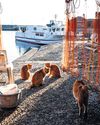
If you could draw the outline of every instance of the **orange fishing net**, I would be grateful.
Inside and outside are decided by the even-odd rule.
[[[62,65],[62,70],[64,71],[68,71],[69,67],[69,18],[67,15],[66,20],[66,28],[65,26],[66,30],[65,38],[63,44],[63,52]]]
[[[96,73],[96,83],[100,83],[99,80],[100,82],[100,12],[96,12],[96,19],[94,21],[94,30],[97,34],[98,38],[97,37],[98,50],[98,61]]]
[[[85,18],[85,14],[83,14],[82,23],[81,22],[82,28],[83,29],[81,29],[83,33],[82,40],[82,60],[83,58],[82,63],[82,75],[83,79],[87,79],[87,74],[88,76],[87,72],[88,74],[87,69],[87,61],[85,47],[85,36],[87,32],[87,19]]]
[[[75,39],[76,35],[77,23],[77,19],[75,17],[71,17],[73,18],[69,20],[69,16],[67,14],[66,21],[66,30],[65,39],[63,45],[63,53],[62,66],[62,70],[66,72],[68,72],[68,71],[72,73],[70,74],[78,74],[77,58],[75,56],[76,51],[75,50]]]

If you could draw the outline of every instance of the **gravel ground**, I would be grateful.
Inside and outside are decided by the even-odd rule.
[[[63,74],[62,78],[58,79],[50,79],[46,78],[42,86],[38,88],[34,88],[30,90],[27,89],[28,84],[29,86],[29,81],[24,81],[19,80],[19,84],[17,79],[16,83],[18,84],[19,88],[24,88],[22,92],[22,98],[18,106],[18,107],[11,109],[1,109],[0,113],[0,117],[1,125],[81,125],[79,124],[86,125],[99,125],[100,123],[100,116],[99,118],[100,110],[100,94],[95,91],[90,90],[89,93],[89,101],[88,112],[88,116],[87,120],[79,118],[78,115],[78,108],[76,103],[73,97],[72,92],[72,85],[76,78],[74,77],[68,76],[65,74]]]
[[[18,61],[20,62],[15,61],[14,64],[14,70],[15,82],[22,91],[22,97],[17,107],[12,109],[0,109],[0,125],[100,125],[100,94],[99,92],[92,89],[89,90],[89,100],[88,111],[88,115],[87,119],[81,118],[79,118],[78,113],[78,108],[74,98],[73,97],[72,92],[72,88],[73,82],[77,79],[81,79],[78,77],[73,77],[69,74],[68,74],[61,72],[62,77],[59,79],[48,79],[48,77],[46,77],[43,83],[43,86],[35,88],[30,89],[27,89],[29,84],[30,84],[30,80],[28,80],[24,81],[20,79],[20,69],[21,67],[24,63],[21,57],[21,62],[19,58]],[[30,57],[26,62],[29,61],[33,64],[33,68],[30,73],[32,73],[36,70],[41,68],[45,62],[41,61],[41,63],[37,61],[33,62],[33,58],[35,59],[35,57]],[[54,63],[56,63],[60,66],[60,61],[55,56],[55,60],[52,61],[59,61]],[[48,57],[50,59],[49,54]],[[44,60],[47,61],[48,59]]]

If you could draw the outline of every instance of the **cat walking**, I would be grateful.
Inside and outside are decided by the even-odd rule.
[[[87,117],[87,113],[88,99],[89,97],[88,88],[82,80],[78,81],[79,80],[76,80],[73,85],[73,95],[75,99],[78,104],[79,110],[79,116],[82,116],[83,111],[85,115],[85,117]]]

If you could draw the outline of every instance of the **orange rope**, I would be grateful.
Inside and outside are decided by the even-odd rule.
[[[70,71],[72,75],[77,75],[78,73],[78,66],[77,59],[79,59],[75,57],[75,52],[76,54],[75,47],[75,39],[77,24],[77,19],[75,17],[71,17],[73,18],[70,20],[69,30],[70,34],[69,38],[70,36],[69,45],[70,43],[69,52],[69,57],[70,55],[69,62],[70,62],[69,65]]]
[[[87,70],[86,72],[87,68],[86,58],[85,47],[85,35],[87,31],[87,20],[85,18],[85,14],[82,20],[83,30],[82,44],[82,50],[83,62],[82,69],[82,73],[83,77],[82,75],[83,79],[87,79]]]
[[[62,70],[64,71],[68,71],[69,67],[69,18],[67,14],[66,21],[66,28],[65,26],[66,30],[65,38],[63,44],[63,53],[62,66]]]
[[[64,42],[63,47],[63,55],[62,66],[62,70],[68,72],[66,71],[70,71],[73,75],[73,71],[74,73],[77,72],[73,70],[77,67],[75,66],[78,65],[78,63],[76,63],[75,58],[75,49],[74,51],[75,47],[75,38],[77,23],[76,18],[72,18],[70,21],[68,16],[67,14],[66,23],[66,33]]]
[[[70,21],[70,31],[73,31],[71,32],[76,33],[77,23],[77,19],[73,17],[72,18]]]

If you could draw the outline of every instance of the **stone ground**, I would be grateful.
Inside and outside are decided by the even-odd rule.
[[[38,50],[32,50],[23,56],[19,58],[13,62],[14,68],[14,74],[15,82],[22,91],[22,96],[18,106],[16,108],[10,109],[0,109],[0,125],[100,125],[100,96],[99,92],[92,89],[89,90],[89,98],[88,113],[88,117],[87,119],[81,118],[78,117],[78,108],[72,94],[72,86],[74,81],[80,78],[74,77],[73,77],[69,74],[63,73],[61,70],[61,75],[63,76],[59,79],[49,79],[46,77],[43,83],[43,86],[36,88],[32,88],[31,90],[27,89],[29,84],[30,84],[30,80],[28,80],[24,81],[20,79],[20,69],[23,64],[27,63],[31,63],[33,66],[31,73],[32,73],[43,66],[46,61],[50,61],[57,64],[60,68],[61,64],[61,61],[60,63],[62,52],[62,47],[63,46],[61,44],[46,46],[37,51]],[[35,56],[31,56],[34,55],[35,53]]]

